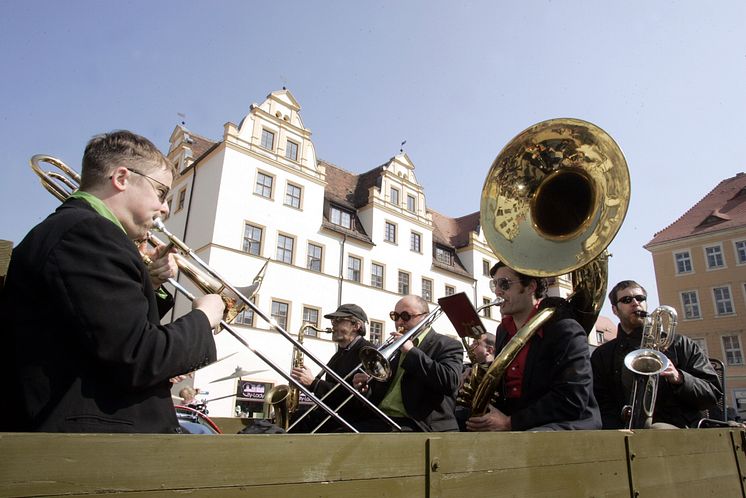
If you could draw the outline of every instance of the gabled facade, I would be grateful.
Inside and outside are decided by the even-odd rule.
[[[168,227],[234,286],[248,285],[265,261],[269,261],[264,281],[255,301],[259,309],[279,322],[291,335],[299,335],[304,322],[324,328],[330,325],[322,316],[335,310],[340,303],[353,302],[362,306],[370,318],[367,337],[379,343],[394,329],[388,314],[402,294],[412,293],[424,296],[434,308],[439,297],[464,291],[477,307],[494,296],[489,289],[489,268],[497,261],[481,234],[477,212],[454,220],[427,208],[425,193],[415,174],[415,164],[404,152],[359,175],[317,158],[310,131],[302,123],[299,104],[287,89],[271,93],[261,105],[252,104],[239,125],[225,123],[221,140],[210,140],[178,125],[170,137],[169,158],[179,165],[180,176],[174,183]],[[210,393],[208,399],[228,397],[210,402],[210,415],[256,414],[262,410],[260,393],[285,380],[224,331],[217,336],[220,361],[197,372],[192,384]],[[248,343],[287,373],[291,368],[292,344],[251,313],[243,313],[234,326]],[[336,349],[327,334],[306,330],[303,344],[325,363]],[[500,312],[493,307],[483,319],[487,330],[495,330]],[[456,335],[445,316],[434,323],[436,331]],[[173,318],[189,309],[190,303],[179,295]],[[234,373],[237,368],[249,374],[215,382]],[[304,363],[316,373],[321,369],[307,358]],[[190,288],[192,283],[180,276],[182,284]]]
[[[744,331],[746,320],[746,174],[740,173],[721,182],[701,200],[667,228],[657,233],[645,247],[652,253],[660,302],[677,309],[679,324],[676,331],[694,339],[704,348],[710,357],[722,360],[726,369],[726,390],[728,406],[736,408],[742,416],[746,416],[746,367],[744,363]]]

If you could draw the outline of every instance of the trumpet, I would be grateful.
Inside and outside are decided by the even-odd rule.
[[[312,354],[291,335],[265,314],[250,300],[261,282],[267,261],[253,284],[240,290],[229,283],[204,261],[189,247],[168,230],[160,219],[154,219],[154,228],[168,238],[170,244],[178,248],[184,257],[189,257],[200,267],[200,277],[214,279],[222,290],[221,297],[225,294],[229,299],[236,299],[250,308],[257,315],[309,357],[338,382],[343,383],[352,394],[357,396],[370,408],[384,416],[382,412],[351,386],[345,383],[342,378]],[[39,178],[42,186],[59,200],[64,201],[80,186],[80,177],[75,171],[60,160],[51,156],[39,154],[32,157],[30,161],[31,168]],[[358,431],[299,383],[241,337],[224,319],[220,321],[220,326],[290,383],[294,385],[327,413],[353,432]],[[170,278],[168,282],[192,302],[196,297],[174,278]],[[41,168],[40,163],[48,163],[58,168],[62,173],[54,171],[46,171]],[[151,235],[149,239],[151,243],[165,244],[158,239]],[[188,269],[184,274],[188,277],[192,274]],[[198,287],[203,288],[200,283],[195,283]]]

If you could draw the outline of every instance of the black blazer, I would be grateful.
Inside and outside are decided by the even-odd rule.
[[[0,410],[0,431],[94,432],[179,432],[179,427],[171,399],[169,378],[194,370],[216,359],[216,349],[207,317],[200,311],[192,311],[169,325],[161,326],[157,300],[147,271],[134,244],[120,228],[94,211],[84,200],[70,199],[31,231],[13,252],[0,307],[3,326],[0,336],[9,353],[3,362],[4,378],[9,391],[4,410]]]
[[[420,429],[427,432],[436,431],[458,431],[458,425],[454,414],[456,394],[459,386],[463,360],[463,349],[460,342],[431,330],[419,346],[411,349],[405,356],[403,361],[399,362],[400,354],[392,362],[392,376],[387,382],[371,382],[371,401],[377,405],[382,401],[399,367],[405,370],[401,380],[402,398],[407,413]]]
[[[566,317],[564,310],[558,309],[556,313],[557,318],[550,319],[542,328],[541,334],[537,332],[531,339],[524,372],[521,397],[516,401],[506,401],[503,382],[502,394],[496,406],[511,417],[512,430],[521,431],[543,426],[555,430],[584,429],[601,429],[601,421],[599,408],[593,393],[593,380],[586,333],[576,320]],[[502,350],[507,341],[507,332],[501,324],[496,332],[496,346]]]

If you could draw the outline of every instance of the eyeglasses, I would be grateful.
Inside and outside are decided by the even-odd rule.
[[[396,321],[400,319],[404,322],[408,322],[413,318],[427,314],[426,312],[415,314],[411,314],[406,311],[400,313],[392,310],[389,314],[390,318],[394,321]]]
[[[645,295],[636,295],[634,296],[625,296],[617,300],[617,303],[621,302],[625,304],[629,304],[631,303],[633,299],[639,303],[643,303],[647,299]]]
[[[152,182],[151,185],[155,190],[161,204],[164,203],[170,191],[170,187],[155,179],[137,170],[130,168],[125,168],[129,171],[138,175],[142,176],[151,181],[156,183],[163,188],[156,187]]]
[[[499,278],[495,280],[493,279],[490,280],[490,288],[492,292],[495,292],[499,287],[502,291],[506,291],[510,289],[511,285],[518,282],[517,280],[512,280],[505,278]]]
[[[336,317],[331,319],[331,323],[334,325],[347,321],[351,323],[355,323],[354,322],[351,318],[345,317]]]

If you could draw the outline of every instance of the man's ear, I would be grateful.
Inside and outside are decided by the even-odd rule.
[[[125,167],[121,166],[115,168],[112,172],[110,179],[111,184],[116,190],[121,191],[126,190],[129,176],[130,176],[130,171]]]

